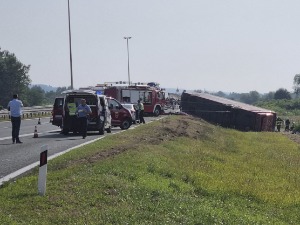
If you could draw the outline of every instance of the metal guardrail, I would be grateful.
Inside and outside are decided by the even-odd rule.
[[[52,110],[52,106],[46,106],[44,107],[40,106],[36,106],[34,107],[25,107],[22,109],[23,113],[22,118],[29,118],[43,116],[51,115]],[[0,120],[10,119],[9,111],[7,110],[1,110],[0,113]]]

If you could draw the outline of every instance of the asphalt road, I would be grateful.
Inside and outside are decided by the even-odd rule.
[[[60,134],[60,129],[50,123],[50,118],[40,118],[41,125],[38,125],[38,119],[21,120],[20,138],[23,143],[21,144],[12,144],[11,133],[11,124],[9,121],[5,122],[0,122],[0,181],[10,176],[17,171],[23,170],[26,167],[35,163],[38,165],[41,146],[48,145],[48,158],[69,149],[82,144],[90,142],[96,139],[102,138],[104,136],[111,135],[122,130],[118,127],[112,128],[112,134],[99,135],[97,132],[88,132],[88,136],[84,139],[79,135],[72,135],[74,134],[66,135]],[[158,119],[153,117],[145,117],[146,123]],[[38,138],[33,138],[35,126],[37,127],[38,134]],[[132,125],[133,128],[138,125]]]

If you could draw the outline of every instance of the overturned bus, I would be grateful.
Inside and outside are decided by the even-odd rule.
[[[208,121],[222,126],[236,129],[244,131],[274,131],[275,127],[276,117],[276,112],[266,109],[239,102],[205,93],[188,92],[184,92],[181,97],[181,101],[182,111],[189,114],[202,118]]]

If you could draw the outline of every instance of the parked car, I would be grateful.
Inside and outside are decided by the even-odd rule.
[[[131,115],[133,125],[134,124],[136,124],[137,119],[136,112],[137,114],[136,107],[134,104],[126,103],[125,103],[121,105],[123,106],[123,107],[129,110],[129,111]]]
[[[112,126],[119,127],[122,129],[128,129],[132,124],[132,119],[131,114],[129,110],[122,106],[122,104],[115,99],[111,97],[106,97],[107,100],[109,105],[109,109],[111,114],[112,120]]]
[[[53,104],[52,114],[51,123],[56,126],[62,127],[62,123],[63,109],[64,101],[64,97],[57,97],[56,99],[55,97],[54,106]]]
[[[87,105],[89,105],[92,111],[92,115],[89,116],[88,120],[88,124],[87,131],[99,131],[99,134],[104,134],[105,130],[109,133],[111,132],[112,120],[111,114],[109,109],[107,100],[105,95],[98,95],[95,91],[89,90],[68,90],[62,93],[66,94],[64,101],[63,113],[62,122],[62,133],[67,135],[70,131],[74,133],[78,132],[77,115],[75,114],[77,106],[79,105],[82,98],[86,100]]]

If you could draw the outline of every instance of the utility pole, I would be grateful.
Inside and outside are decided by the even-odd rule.
[[[73,76],[72,61],[72,51],[71,36],[71,32],[70,17],[70,7],[69,0],[68,1],[68,17],[69,33],[69,43],[70,59],[70,65],[71,81],[71,90],[73,90]]]
[[[123,38],[127,40],[127,47],[128,61],[128,83],[130,86],[130,71],[129,56],[129,47],[128,40],[132,38],[130,37],[125,37]]]

